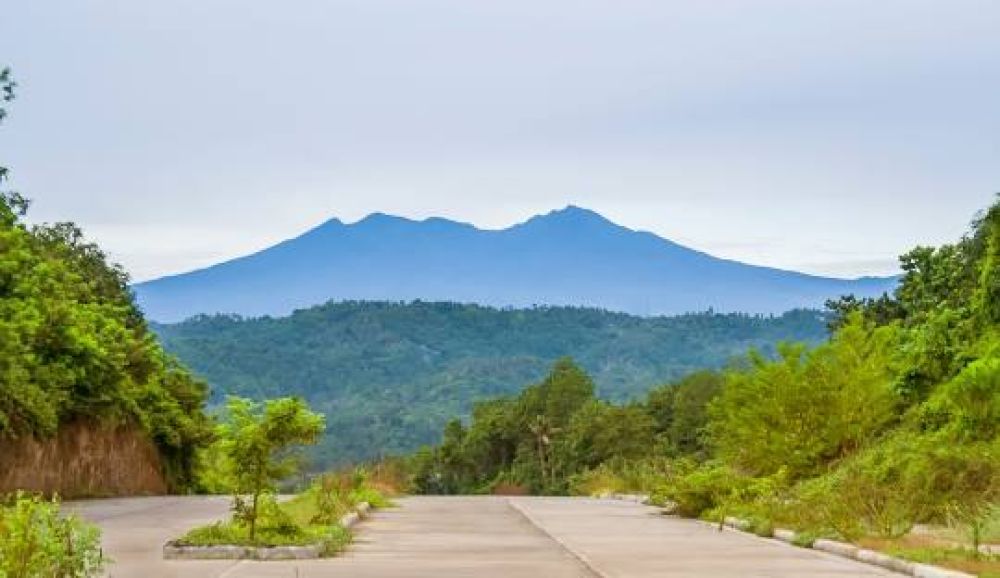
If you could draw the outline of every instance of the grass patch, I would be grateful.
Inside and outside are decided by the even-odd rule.
[[[876,538],[867,538],[857,541],[860,546],[871,549],[914,562],[935,565],[976,575],[982,578],[1000,578],[1000,556],[981,554],[977,556],[970,549],[943,544],[931,537],[911,535],[896,539]]]
[[[266,526],[258,528],[254,539],[250,539],[249,527],[233,522],[220,522],[206,526],[196,528],[177,541],[178,546],[210,546],[231,545],[256,547],[307,546],[318,544],[322,546],[321,556],[331,556],[343,550],[351,540],[351,533],[339,525],[319,526],[296,526],[292,529]]]
[[[256,533],[252,539],[249,524],[237,515],[230,521],[220,522],[192,530],[176,542],[182,546],[217,546],[228,545],[258,547],[300,546],[322,545],[322,556],[331,556],[343,550],[351,539],[351,532],[340,525],[341,517],[355,510],[359,503],[367,502],[374,508],[390,507],[394,505],[385,495],[368,484],[366,473],[362,469],[350,473],[328,474],[318,477],[307,490],[286,501],[279,503],[272,494],[261,495]]]
[[[255,547],[304,546],[321,545],[321,556],[331,556],[342,550],[351,540],[351,533],[339,524],[338,519],[328,523],[318,516],[319,509],[314,499],[306,493],[284,503],[277,502],[272,495],[262,496],[256,530],[252,538],[249,524],[238,518],[193,529],[177,541],[178,546],[213,546],[230,545]]]

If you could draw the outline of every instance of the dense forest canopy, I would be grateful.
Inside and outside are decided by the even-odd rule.
[[[175,325],[154,325],[166,348],[212,384],[216,403],[229,393],[260,399],[282,395],[299,395],[327,414],[328,434],[315,456],[320,465],[407,451],[439,439],[441,427],[454,415],[468,415],[474,401],[519,391],[524,385],[542,377],[555,360],[570,354],[592,375],[597,398],[621,401],[640,397],[654,386],[703,368],[720,367],[752,346],[772,356],[778,342],[790,340],[817,343],[827,337],[826,318],[814,311],[793,311],[779,317],[705,313],[671,317],[645,318],[593,309],[558,307],[508,310],[450,303],[334,302],[299,311],[289,317],[244,319],[225,316],[201,316]]]
[[[17,192],[1,191],[0,196],[0,446],[22,436],[46,437],[54,434],[66,423],[90,419],[105,424],[129,424],[139,426],[149,434],[164,456],[169,482],[177,489],[192,483],[194,450],[210,435],[210,425],[202,410],[208,388],[163,351],[133,300],[125,271],[110,262],[100,248],[86,240],[80,229],[70,222],[29,226],[24,219],[29,202]],[[0,75],[0,87],[5,102],[12,98],[13,83],[7,71]],[[0,186],[6,178],[6,169],[1,169]],[[0,120],[7,113],[0,107]]]
[[[426,492],[478,492],[513,486],[541,493],[625,489],[653,491],[656,498],[674,503],[682,514],[719,517],[736,513],[755,520],[762,532],[778,523],[806,531],[808,536],[834,536],[853,540],[866,535],[901,536],[919,523],[963,523],[978,537],[987,519],[1000,520],[1000,200],[974,220],[971,231],[957,243],[936,248],[918,247],[900,258],[905,274],[896,293],[875,300],[846,297],[830,302],[832,337],[820,345],[782,344],[774,357],[756,352],[718,372],[701,372],[650,392],[644,400],[617,405],[596,400],[589,375],[569,360],[559,361],[544,380],[519,394],[477,404],[467,425],[455,419],[444,428],[442,444],[422,449],[409,459],[415,487]]]

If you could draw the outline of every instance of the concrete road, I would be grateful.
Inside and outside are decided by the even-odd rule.
[[[415,497],[399,500],[400,507],[376,512],[358,527],[353,545],[339,558],[299,562],[163,561],[160,554],[161,544],[189,528],[226,515],[228,503],[223,498],[168,497],[82,502],[71,506],[104,528],[105,552],[115,560],[108,573],[115,578],[231,578],[254,577],[313,578],[347,576],[363,578],[388,577],[678,577],[682,576],[803,577],[894,576],[890,572],[829,555],[731,531],[719,532],[711,525],[661,516],[656,509],[626,502],[573,498]]]

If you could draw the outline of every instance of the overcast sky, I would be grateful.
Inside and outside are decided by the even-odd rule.
[[[413,217],[444,216],[495,229],[570,203],[592,208],[611,219],[724,257],[835,276],[892,273],[896,255],[916,244],[937,244],[955,239],[1000,188],[1000,3],[995,0],[640,1],[636,0],[295,0],[36,0],[5,3],[0,21],[0,63],[12,66],[21,88],[8,121],[0,130],[0,159],[13,170],[15,187],[34,199],[33,220],[76,220],[139,280],[202,266],[265,247],[334,216],[350,222],[376,210]]]

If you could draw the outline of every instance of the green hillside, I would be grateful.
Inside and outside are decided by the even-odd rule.
[[[215,403],[230,393],[261,399],[283,395],[300,395],[328,415],[328,433],[316,456],[321,465],[406,451],[439,439],[439,431],[451,416],[468,414],[474,401],[512,393],[541,378],[554,360],[570,354],[594,377],[599,397],[618,401],[642,396],[649,388],[699,369],[720,366],[753,346],[773,355],[776,343],[789,340],[816,343],[826,338],[825,320],[817,312],[797,311],[774,317],[704,313],[672,317],[644,318],[584,308],[543,308],[511,310],[447,303],[333,302],[297,312],[290,317],[245,319],[223,316],[201,316],[179,324],[153,326],[167,349],[211,383]]]

